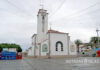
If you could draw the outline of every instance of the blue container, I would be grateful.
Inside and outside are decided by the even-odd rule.
[[[16,57],[11,57],[7,56],[3,57],[5,56],[1,57],[1,60],[16,60]]]
[[[17,53],[15,52],[3,51],[1,53],[1,60],[15,60],[16,59]]]

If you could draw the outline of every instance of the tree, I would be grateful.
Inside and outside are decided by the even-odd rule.
[[[0,43],[0,53],[3,49],[4,48],[9,48],[7,49],[12,48],[16,48],[17,50],[17,52],[22,52],[22,48],[19,46],[21,45],[13,44],[2,43],[1,45]]]
[[[88,46],[86,47],[91,46],[92,50],[93,48],[93,43],[89,42],[89,44],[88,42],[86,46]]]
[[[98,37],[91,37],[90,43],[91,42],[94,46],[94,48],[97,48],[98,41],[98,39],[100,43],[100,41]]]
[[[75,40],[75,43],[77,47],[77,51],[79,54],[79,47],[82,43],[82,41],[78,39],[79,40]]]

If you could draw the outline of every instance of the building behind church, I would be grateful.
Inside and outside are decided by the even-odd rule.
[[[48,30],[48,15],[47,10],[41,9],[40,8],[37,16],[37,34],[34,34],[32,37],[32,44],[30,48],[29,49],[29,56],[40,57],[46,58],[51,57],[51,58],[54,57],[62,57],[73,56],[77,56],[76,48],[75,44],[70,41],[70,37],[68,33],[66,33],[55,30],[52,29]]]

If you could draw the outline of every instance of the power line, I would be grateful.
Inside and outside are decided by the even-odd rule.
[[[92,11],[88,12],[89,14],[94,13],[98,14],[96,12],[100,11],[100,9],[99,9]],[[79,17],[88,13],[83,13],[85,14],[78,15],[74,17],[72,17],[69,19],[67,20],[73,19],[71,18]],[[87,20],[88,20],[88,19],[87,18]]]
[[[67,17],[72,17],[73,19],[73,16],[77,15],[76,16],[81,16],[85,14],[78,15],[76,14],[79,14],[90,9],[95,6],[99,4],[100,4],[100,2],[96,2],[98,3],[93,4],[90,6],[86,8],[79,11],[67,16],[64,16],[64,18]],[[99,10],[98,9],[98,11],[99,11]],[[94,12],[95,12],[95,11],[94,10]]]
[[[88,10],[98,5],[99,3],[100,5],[100,2],[96,2],[98,3],[93,4],[90,6],[77,12],[73,14],[69,15],[69,17],[72,16],[76,16],[75,15],[79,17],[80,16],[84,15],[85,14],[77,15],[78,12],[78,14]],[[100,11],[100,9],[96,9],[98,10],[88,12],[88,13],[92,13],[90,12],[94,13],[98,11]],[[72,19],[74,17],[70,18]],[[68,17],[68,16],[67,15],[67,17]]]
[[[64,16],[66,17],[69,17],[74,15],[75,17],[75,15],[79,16],[77,14],[81,13],[88,10],[93,7],[99,4],[100,4],[100,2],[96,2],[98,3],[93,4],[90,6],[77,12],[68,16]],[[81,15],[83,15],[82,13]]]
[[[4,14],[4,12],[11,14],[9,15],[17,16],[17,14],[15,13],[12,14],[12,12],[6,9],[4,9],[0,8],[0,12],[1,10]],[[27,16],[29,16],[28,14]],[[21,15],[20,14],[20,16],[21,16]],[[0,17],[1,17],[1,16],[0,15]]]
[[[56,14],[60,9],[62,7],[66,0],[63,0],[63,1],[57,9],[50,17],[50,18]]]
[[[12,14],[9,10],[2,8],[0,8],[0,12],[1,10],[4,14],[4,12],[9,13],[12,15],[16,16],[16,14]],[[0,15],[0,17],[1,17],[1,16]]]
[[[7,3],[13,6],[17,9],[21,11],[22,12],[23,12],[29,16],[33,16],[30,14],[26,12],[28,11],[23,10],[21,10],[23,9],[18,7],[10,1],[8,0],[6,0]]]

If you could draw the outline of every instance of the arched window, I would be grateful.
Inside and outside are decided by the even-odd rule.
[[[48,51],[47,47],[48,48],[47,44],[43,44],[42,47],[42,52],[47,52]]]
[[[61,41],[57,41],[59,42],[56,42],[56,51],[58,51],[58,44],[62,45],[61,46],[61,51],[63,51],[63,43]]]

